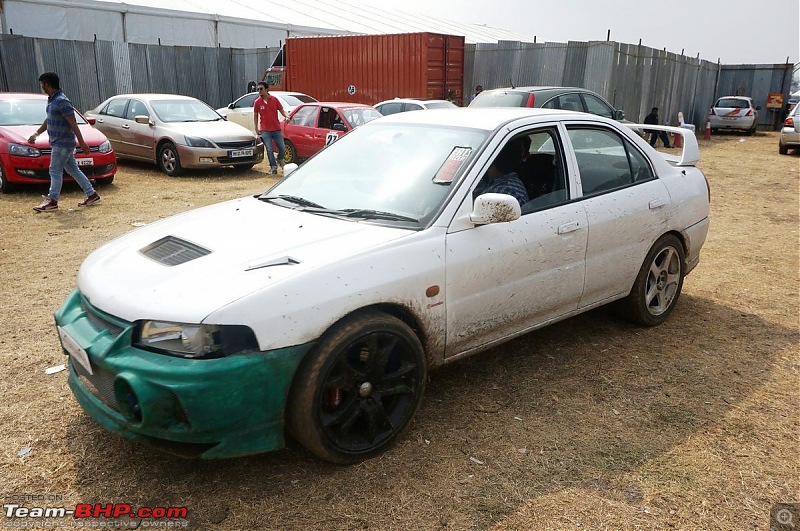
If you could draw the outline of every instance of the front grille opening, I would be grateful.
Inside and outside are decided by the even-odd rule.
[[[139,252],[148,258],[157,262],[163,265],[172,266],[179,265],[201,257],[210,254],[212,251],[195,244],[173,236],[166,236],[141,249]]]

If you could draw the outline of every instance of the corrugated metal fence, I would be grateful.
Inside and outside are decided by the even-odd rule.
[[[659,107],[662,121],[676,125],[678,112],[682,111],[687,122],[696,124],[700,130],[705,126],[707,110],[718,95],[749,95],[763,108],[769,93],[789,94],[792,65],[721,65],[643,46],[604,41],[557,43],[526,43],[511,41],[487,44],[468,44],[465,51],[464,94],[470,95],[478,84],[486,88],[533,85],[577,86],[590,89],[602,95],[632,121],[641,121],[653,105]],[[39,92],[38,74],[45,71],[58,71],[65,91],[79,109],[86,110],[115,94],[130,92],[176,93],[196,97],[216,108],[227,104],[245,92],[249,81],[258,80],[279,52],[278,48],[244,49],[148,45],[106,41],[69,41],[0,35],[0,90]],[[770,128],[779,123],[780,115],[763,109],[759,116],[761,128]]]
[[[778,122],[781,111],[773,112],[765,108],[768,93],[781,93],[788,99],[793,64],[745,65],[727,66],[643,46],[604,41],[557,43],[526,43],[501,41],[495,44],[470,44],[466,45],[465,78],[465,94],[473,94],[475,86],[481,85],[486,89],[514,86],[543,85],[584,87],[599,93],[617,108],[624,110],[627,120],[641,122],[653,106],[659,107],[661,121],[677,125],[677,112],[683,112],[686,123],[695,123],[699,129],[704,129],[708,110],[717,97],[728,95],[750,95],[762,109],[758,116],[761,128],[771,128]]]

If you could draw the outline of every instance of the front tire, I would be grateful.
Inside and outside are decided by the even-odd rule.
[[[424,390],[427,373],[425,356],[421,342],[409,326],[397,318],[381,312],[366,312],[352,316],[335,325],[325,333],[301,365],[293,381],[286,413],[288,432],[308,450],[320,458],[337,464],[350,464],[373,457],[389,447],[408,424],[419,406]]]
[[[0,164],[0,194],[7,193],[11,192],[14,188],[14,184],[10,183],[7,178],[3,168]]]
[[[159,147],[157,163],[160,169],[169,176],[178,176],[182,171],[178,152],[174,144],[170,142],[166,142]]]
[[[628,317],[635,322],[647,326],[653,326],[664,323],[672,312],[679,298],[685,273],[685,255],[682,243],[676,236],[668,234],[661,237],[653,246],[649,252],[638,274],[633,287],[627,298],[623,300],[623,306]]]

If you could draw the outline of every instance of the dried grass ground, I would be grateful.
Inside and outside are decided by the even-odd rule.
[[[223,461],[186,461],[103,432],[74,402],[64,372],[45,376],[44,368],[64,363],[51,315],[73,288],[80,262],[101,243],[144,223],[198,206],[265,190],[271,181],[261,166],[248,173],[218,172],[170,179],[146,165],[121,164],[116,183],[100,191],[104,201],[94,208],[66,210],[82,196],[77,188],[67,187],[58,213],[36,214],[31,210],[43,189],[27,190],[0,197],[0,491],[5,503],[22,494],[62,495],[68,508],[78,503],[129,503],[134,506],[187,506],[190,529],[528,530],[533,529],[768,529],[770,508],[777,502],[799,501],[798,431],[798,155],[779,156],[776,133],[761,133],[754,137],[720,136],[701,142],[702,166],[712,186],[712,226],[699,266],[687,279],[680,304],[667,324],[649,330],[631,325],[601,309],[526,336],[486,353],[433,372],[421,410],[400,443],[385,455],[354,467],[324,465],[295,446],[275,453]],[[33,449],[22,458],[16,454],[25,446]],[[19,522],[3,517],[5,527]]]

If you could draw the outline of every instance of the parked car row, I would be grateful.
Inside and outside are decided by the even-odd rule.
[[[78,154],[77,160],[91,178],[107,183],[114,181],[117,157],[154,162],[167,176],[179,175],[184,169],[229,166],[239,170],[249,169],[264,159],[265,147],[256,133],[253,118],[253,105],[259,95],[256,91],[241,96],[225,107],[215,110],[196,98],[165,94],[123,94],[111,97],[83,116],[77,113],[76,117],[93,152],[88,158]],[[425,100],[410,98],[397,98],[380,102],[373,106],[338,102],[320,102],[311,96],[297,92],[272,91],[289,116],[285,121],[280,117],[285,140],[284,163],[299,162],[312,156],[354,129],[381,116],[419,110],[457,108],[453,103],[445,100]],[[8,191],[17,184],[48,182],[49,148],[47,136],[41,135],[34,146],[27,145],[26,138],[45,118],[46,96],[37,94],[5,93],[0,96],[0,193]],[[583,112],[625,122],[624,113],[590,90],[574,87],[531,86],[484,90],[469,104],[470,108],[501,107],[529,107]],[[710,109],[708,119],[713,133],[719,130],[742,130],[752,135],[758,126],[758,109],[750,97],[728,96],[718,99]],[[796,113],[791,113],[781,135],[780,150],[783,154],[796,145],[791,129],[797,125]]]

